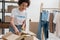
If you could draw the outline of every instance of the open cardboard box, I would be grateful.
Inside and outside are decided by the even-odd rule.
[[[21,39],[20,36],[14,34],[10,32],[8,33],[1,38],[4,40],[20,40]]]
[[[34,36],[28,36],[23,39],[25,40],[40,40]]]
[[[24,31],[21,32],[25,34],[21,35],[17,35],[10,32],[8,33],[2,37],[3,39],[4,40],[38,40],[35,36],[35,34],[31,32],[27,33]]]

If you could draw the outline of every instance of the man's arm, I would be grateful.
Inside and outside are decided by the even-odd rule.
[[[14,30],[16,34],[19,34],[19,30],[17,28],[14,23],[14,18],[12,16],[11,19],[10,23]]]

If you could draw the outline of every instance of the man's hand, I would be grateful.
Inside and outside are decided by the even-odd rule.
[[[20,34],[18,29],[16,27],[15,32],[15,34],[18,35]]]
[[[26,20],[24,20],[22,25],[22,29],[25,30],[26,28]]]
[[[27,29],[26,28],[26,24],[23,24],[22,27],[23,30]]]

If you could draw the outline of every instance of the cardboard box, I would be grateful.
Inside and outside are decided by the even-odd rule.
[[[35,35],[27,34],[23,34],[22,37],[23,39],[21,40],[39,40]]]
[[[10,16],[5,16],[5,22],[10,22],[11,18]]]
[[[1,22],[0,24],[0,28],[9,28],[10,24],[10,22]]]
[[[20,36],[14,34],[10,32],[8,33],[2,37],[3,39],[4,40],[20,40],[21,39]]]
[[[30,32],[28,33],[22,32],[26,34],[21,35],[17,35],[10,32],[8,33],[2,37],[3,39],[4,40],[37,40],[37,38],[36,38],[34,33]]]
[[[23,39],[25,40],[40,40],[34,36],[28,36]]]
[[[7,9],[7,12],[10,13],[11,13],[11,12],[13,8],[17,8],[17,6],[9,5]]]

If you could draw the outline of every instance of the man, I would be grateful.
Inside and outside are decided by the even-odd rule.
[[[11,22],[11,27],[9,27],[10,31],[14,33],[19,34],[20,33],[22,29],[21,28],[23,25],[24,24],[25,26],[26,22],[25,22],[27,17],[26,8],[28,8],[30,4],[30,0],[18,0],[18,8],[14,8],[12,11],[11,18],[10,24]]]

